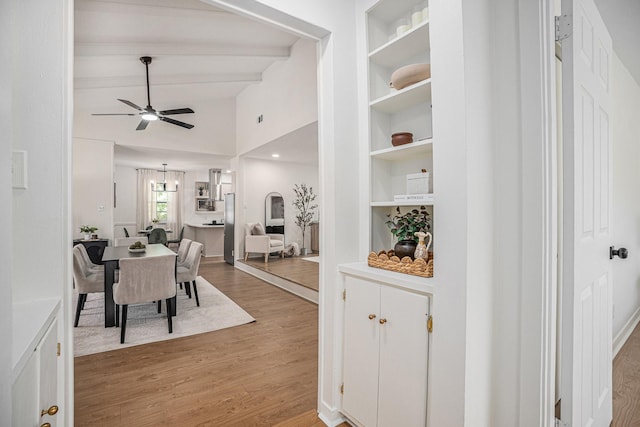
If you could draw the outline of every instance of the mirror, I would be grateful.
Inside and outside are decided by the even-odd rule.
[[[284,226],[285,222],[284,209],[284,200],[281,194],[276,192],[270,192],[265,199],[265,224],[266,232],[270,234],[284,234]]]

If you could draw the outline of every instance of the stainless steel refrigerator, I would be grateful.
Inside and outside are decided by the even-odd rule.
[[[224,260],[229,264],[234,265],[234,244],[235,204],[235,193],[225,193],[225,199],[224,236]]]

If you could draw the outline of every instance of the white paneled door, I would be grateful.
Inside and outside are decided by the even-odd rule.
[[[563,346],[561,413],[562,421],[572,426],[609,426],[612,416],[612,303],[611,262],[609,258],[609,246],[612,242],[611,217],[611,187],[610,100],[611,96],[610,65],[612,54],[612,42],[593,0],[563,1],[563,13],[572,16],[572,36],[562,42],[563,82],[564,152],[565,212],[562,348]]]

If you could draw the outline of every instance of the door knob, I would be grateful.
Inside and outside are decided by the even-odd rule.
[[[609,259],[613,259],[614,256],[618,256],[622,259],[626,259],[628,255],[628,249],[624,248],[615,249],[614,246],[610,246],[610,254]]]
[[[42,410],[41,413],[41,417],[45,415],[49,415],[51,416],[55,415],[58,411],[58,406],[54,405],[47,410]]]

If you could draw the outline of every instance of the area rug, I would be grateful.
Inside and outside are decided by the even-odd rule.
[[[310,257],[300,258],[303,260],[318,263],[320,262],[320,258],[319,256],[313,256],[315,257]]]
[[[166,302],[162,303],[162,314],[157,314],[157,304],[129,305],[125,343],[120,345],[120,327],[104,328],[104,293],[89,294],[83,311],[82,310],[78,327],[74,328],[74,356],[80,356],[114,350],[159,341],[168,340],[213,331],[254,322],[255,319],[207,281],[199,276],[196,281],[200,303],[200,307],[196,306],[195,296],[190,300],[183,290],[178,289],[177,300],[177,315],[173,319],[173,333],[169,334],[166,313]],[[73,303],[74,316],[77,298],[76,293]]]

